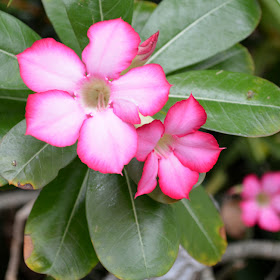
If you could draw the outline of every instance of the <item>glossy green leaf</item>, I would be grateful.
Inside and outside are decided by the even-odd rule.
[[[222,220],[215,206],[203,188],[200,186],[191,191],[189,200],[184,199],[177,203],[173,204],[177,214],[178,226],[181,230],[181,244],[193,258],[202,263],[211,266],[217,263],[221,258],[227,246],[227,243],[225,239],[225,233]]]
[[[95,22],[111,19],[118,18],[120,17],[127,22],[131,22],[133,10],[133,0],[86,0],[88,1],[80,0],[42,0],[45,9],[47,14],[62,42],[74,50],[78,54],[80,55],[85,47],[88,43],[87,32],[88,28]]]
[[[13,126],[14,126],[19,122],[24,119],[25,113],[25,106],[27,98],[28,93],[32,91],[26,90],[7,90],[5,89],[1,90],[0,88],[0,142],[2,138]]]
[[[137,33],[141,33],[141,31],[149,18],[157,6],[155,3],[147,1],[138,1],[140,2],[135,2],[134,7],[134,9],[132,21],[132,26],[135,30]],[[144,40],[147,38],[142,38],[140,39]]]
[[[218,131],[223,133],[243,136],[256,137],[265,136],[274,134],[280,130],[280,88],[268,81],[261,78],[242,73],[237,73],[213,70],[208,70],[204,71],[198,71],[188,72],[170,76],[168,78],[169,82],[174,85],[171,89],[168,102],[162,110],[154,117],[163,118],[171,106],[178,101],[185,99],[192,93],[206,111],[208,117],[206,123],[203,127],[210,130]]]
[[[6,89],[9,90],[14,90],[27,89],[20,76],[19,71],[17,59],[15,55],[23,51],[27,48],[31,46],[36,40],[40,39],[39,35],[23,23],[14,17],[1,11],[0,12],[0,74],[0,90]]]
[[[129,179],[126,171],[124,171],[124,176],[107,174],[102,174],[97,172],[91,171],[89,175],[86,203],[87,216],[91,238],[97,255],[102,264],[112,273],[121,279],[138,280],[159,276],[165,274],[171,267],[177,256],[179,243],[173,209],[168,205],[158,203],[146,196],[141,196],[134,200],[134,195],[136,191],[136,185]]]
[[[69,164],[76,156],[76,145],[63,148],[54,147],[44,142],[38,140],[31,136],[25,136],[26,126],[25,119],[11,129],[2,140],[0,144],[0,175],[8,181],[9,183],[21,188],[30,189],[36,189],[41,188],[54,179],[57,175],[59,170]]]
[[[239,44],[237,44],[229,49],[219,53],[212,57],[201,62],[176,71],[176,74],[188,71],[197,70],[214,69],[219,70],[223,70],[235,72],[241,72],[250,74],[254,74],[254,63],[252,58],[250,54],[246,48]]]
[[[200,0],[163,0],[155,10],[141,32],[141,37],[145,38],[159,30],[160,31],[159,40],[155,51],[147,63],[159,63],[163,68],[167,74],[181,68],[191,65],[206,59],[222,51],[227,49],[248,36],[255,28],[260,18],[260,9],[256,0],[214,0],[210,1]]]
[[[96,256],[90,239],[85,212],[85,198],[88,174],[88,168],[77,159],[72,163],[61,171],[56,179],[42,190],[34,205],[26,225],[25,231],[24,254],[26,264],[34,271],[50,275],[57,279],[77,280],[88,274],[93,267],[97,264],[98,260]]]

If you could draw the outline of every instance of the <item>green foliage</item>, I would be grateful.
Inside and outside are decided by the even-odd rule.
[[[181,230],[181,243],[183,246],[192,257],[198,261],[208,266],[216,264],[221,258],[227,246],[227,243],[225,239],[225,232],[221,218],[215,206],[203,188],[200,186],[190,191],[190,200],[184,199],[177,203],[172,204],[176,211],[178,222],[178,226]]]
[[[149,59],[148,63],[159,63],[163,68],[167,74],[181,68],[197,63],[227,49],[246,37],[254,30],[260,18],[260,10],[256,0],[226,0],[228,1],[220,0],[209,1],[197,0],[163,0],[158,6],[152,14],[141,32],[141,38],[147,38],[152,34],[159,30],[160,32],[159,40],[154,54]]]
[[[171,89],[168,101],[163,110],[155,116],[163,118],[170,107],[176,102],[188,97],[192,93],[204,108],[207,114],[207,121],[204,127],[210,130],[218,131],[223,133],[244,136],[257,137],[271,135],[279,131],[280,125],[280,88],[268,81],[257,77],[242,73],[236,73],[224,71],[210,70],[204,71],[193,71],[170,76],[168,78],[169,82],[174,85]]]
[[[0,186],[11,184],[23,188],[43,189],[34,206],[26,226],[25,235],[25,261],[32,270],[50,275],[56,279],[79,279],[85,276],[99,260],[111,272],[121,279],[142,279],[161,276],[168,271],[176,259],[179,243],[198,261],[207,265],[213,265],[219,261],[226,247],[221,218],[213,203],[202,187],[194,188],[190,194],[190,200],[183,200],[170,205],[159,203],[147,196],[141,196],[134,200],[136,185],[141,177],[143,162],[133,169],[134,159],[127,167],[124,176],[98,173],[90,170],[77,159],[73,161],[76,156],[76,146],[61,148],[54,147],[25,134],[26,127],[24,117],[26,100],[30,92],[20,78],[16,55],[32,45],[40,37],[22,22],[0,10]],[[159,30],[159,40],[155,51],[147,63],[160,63],[168,75],[169,82],[173,85],[168,103],[155,117],[163,119],[170,107],[176,102],[186,98],[192,93],[207,112],[208,118],[204,128],[226,134],[257,137],[275,134],[280,130],[280,89],[269,81],[250,75],[254,73],[254,63],[248,50],[238,43],[249,35],[255,28],[260,18],[260,9],[257,0],[163,0],[158,6],[148,1],[118,0],[42,0],[45,10],[61,41],[80,55],[88,43],[87,30],[95,22],[121,17],[132,25],[144,40]],[[266,152],[255,157],[259,163],[266,159],[270,151],[279,158],[279,141],[276,137],[258,141],[245,140],[236,144],[247,142],[255,152],[265,146]],[[265,20],[278,32],[279,12],[277,1],[262,0],[261,4],[264,9]],[[267,47],[262,54],[258,69],[268,54]],[[161,196],[160,200],[167,204],[175,201],[165,198]],[[246,155],[248,162],[253,157]],[[151,197],[159,197],[156,192]]]
[[[3,139],[0,144],[0,175],[9,182],[9,183],[21,188],[28,189],[36,189],[41,188],[53,180],[57,175],[59,170],[69,164],[76,156],[76,146],[61,148],[55,147],[38,140],[31,136],[25,136],[26,125],[25,120],[23,120],[10,130],[8,134]]]
[[[33,44],[36,40],[40,39],[39,35],[38,35],[32,30],[23,23],[17,19],[10,15],[0,11],[0,64],[2,69],[0,77],[0,90],[23,90],[28,89],[20,78],[16,54],[20,53]]]
[[[79,55],[81,55],[82,51],[88,43],[87,32],[88,28],[94,23],[99,21],[112,19],[122,17],[122,19],[130,23],[132,18],[133,8],[133,0],[89,0],[85,1],[81,0],[42,0],[45,9],[48,16],[61,40],[65,44],[74,50]]]
[[[236,45],[222,52],[221,52],[214,56],[196,64],[186,67],[174,72],[173,74],[196,70],[203,70],[208,69],[223,70],[235,72],[242,72],[250,74],[254,74],[254,63],[252,58],[250,54],[246,48],[239,44]]]
[[[89,174],[86,207],[90,233],[97,255],[101,262],[108,270],[121,279],[140,280],[157,276],[163,275],[170,269],[176,258],[178,251],[179,240],[173,210],[169,205],[158,203],[146,196],[139,197],[134,201],[134,195],[136,191],[136,185],[129,179],[126,171],[124,171],[124,176],[116,175],[106,175],[92,171]]]
[[[134,6],[134,10],[133,15],[132,22],[131,24],[137,33],[141,34],[141,31],[149,18],[157,6],[156,4],[148,1],[138,1],[140,2],[135,2]],[[148,39],[146,38],[140,38],[143,40]]]
[[[66,280],[71,280],[80,279],[87,274],[97,264],[98,260],[95,254],[89,235],[86,218],[85,209],[85,198],[89,169],[77,159],[61,172],[57,178],[43,189],[35,203],[27,222],[25,230],[25,240],[24,255],[26,264],[34,271],[50,275],[56,279]]]

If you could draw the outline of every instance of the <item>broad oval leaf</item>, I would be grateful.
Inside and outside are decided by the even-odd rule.
[[[168,102],[162,110],[155,117],[163,118],[171,106],[178,101],[185,99],[192,93],[206,111],[207,115],[207,121],[203,128],[228,134],[251,137],[257,137],[271,135],[277,133],[280,129],[280,88],[268,81],[258,77],[242,73],[237,73],[222,71],[207,70],[205,71],[198,71],[188,72],[170,76],[168,77],[168,81],[174,85],[171,89]]]
[[[54,179],[57,175],[59,170],[69,164],[76,156],[76,147],[75,145],[63,148],[54,147],[31,136],[25,136],[26,126],[26,122],[23,120],[11,129],[2,140],[0,144],[0,175],[9,182],[9,183],[21,188],[28,189],[40,189]]]
[[[121,279],[138,280],[159,276],[164,274],[172,267],[177,255],[179,242],[173,210],[169,205],[158,203],[146,196],[139,197],[135,201],[133,197],[136,191],[136,185],[129,179],[126,171],[124,171],[124,176],[108,174],[102,174],[97,172],[91,171],[89,175],[86,203],[86,208],[87,216],[91,238],[97,255],[102,264],[112,273]]]
[[[159,40],[155,51],[147,63],[158,63],[163,67],[166,73],[169,73],[176,70],[196,63],[206,59],[222,51],[227,49],[248,36],[255,28],[260,18],[260,9],[256,0],[214,0],[210,1],[200,0],[163,0],[155,10],[144,27],[141,33],[141,37],[145,38],[159,30],[160,31]]]
[[[178,226],[181,230],[181,244],[194,259],[206,265],[211,266],[217,263],[221,258],[226,249],[227,245],[225,237],[225,233],[222,220],[215,206],[203,188],[200,186],[190,191],[190,200],[183,199],[179,202],[172,205],[175,208],[177,216]]]
[[[141,31],[145,25],[147,21],[157,6],[155,3],[148,1],[140,1],[134,3],[134,9],[132,21],[131,25],[135,30],[137,33],[141,34]],[[143,40],[148,39],[146,38],[140,38]]]
[[[85,1],[81,0],[42,0],[46,12],[56,31],[62,42],[74,50],[79,56],[88,43],[87,32],[88,28],[95,22],[117,18],[121,17],[124,21],[131,22],[133,10],[133,0],[89,0]]]
[[[235,72],[241,72],[250,74],[254,74],[254,62],[251,55],[245,47],[237,43],[236,45],[227,50],[219,53],[214,56],[196,64],[189,66],[174,72],[173,74],[176,74],[188,71],[210,69],[223,70]]]
[[[26,225],[24,243],[24,253],[25,261],[29,268],[37,272],[50,275],[57,279],[77,280],[88,274],[93,267],[97,264],[98,260],[96,256],[90,239],[85,211],[85,198],[88,174],[88,168],[77,159],[67,167],[61,171],[56,179],[42,190],[34,205]]]
[[[20,76],[19,71],[17,59],[15,55],[23,51],[27,48],[31,46],[36,40],[40,39],[40,36],[27,26],[23,23],[14,17],[1,11],[0,12],[0,68],[1,72],[0,79],[0,90],[4,89],[11,90],[27,89]]]

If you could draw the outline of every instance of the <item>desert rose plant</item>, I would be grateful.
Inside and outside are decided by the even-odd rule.
[[[158,5],[147,1],[117,0],[60,1],[42,0],[45,11],[59,38],[42,38],[34,31],[15,17],[0,10],[0,57],[1,61],[0,94],[0,186],[10,185],[27,191],[41,189],[26,223],[24,241],[24,259],[29,268],[57,279],[80,279],[87,275],[99,262],[119,279],[148,279],[166,274],[175,261],[181,244],[195,260],[209,266],[216,264],[221,258],[227,246],[222,220],[216,207],[201,184],[205,176],[229,149],[224,149],[218,137],[228,135],[251,137],[261,137],[278,133],[280,125],[280,90],[277,85],[253,75],[253,61],[247,49],[238,43],[252,33],[259,22],[261,11],[256,0],[205,1],[201,0],[164,0]],[[269,187],[252,176],[244,182],[244,222],[250,219],[250,225],[257,223],[262,211],[257,203],[261,194],[278,201]],[[253,219],[248,204],[253,204],[256,209]],[[275,208],[269,217],[279,212]],[[280,230],[276,222],[272,229]]]

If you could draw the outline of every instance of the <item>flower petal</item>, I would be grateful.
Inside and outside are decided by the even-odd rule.
[[[261,179],[261,182],[263,189],[266,193],[273,194],[278,192],[279,194],[280,190],[280,172],[269,172],[265,174],[264,174]]]
[[[113,101],[120,100],[126,100],[132,102],[138,106],[140,113],[145,116],[149,115],[153,115],[159,111],[164,105],[168,99],[169,90],[171,86],[166,79],[164,72],[161,66],[156,64],[150,64],[132,69],[126,74],[120,77],[119,79],[112,81],[111,88],[111,97]]]
[[[149,153],[151,153],[154,149],[157,143],[160,139],[164,133],[164,127],[160,120],[154,120],[154,121],[148,124],[142,126],[137,129],[138,139],[137,151],[136,156],[137,160],[141,161],[145,161],[145,160]]]
[[[159,169],[158,173],[159,181],[159,185],[163,193],[170,197],[174,199],[180,199],[189,197],[189,193],[194,185],[197,183],[199,175],[197,172],[193,171],[186,167],[182,165],[180,161],[176,157],[172,152],[168,158],[163,158],[159,160]]]
[[[279,217],[271,207],[267,207],[260,210],[259,224],[260,228],[264,229],[265,230],[275,232],[280,230],[280,219]]]
[[[75,100],[75,99],[66,92],[60,91],[47,91],[47,92],[31,94],[28,97],[26,108],[26,117],[27,127],[26,134],[31,135],[38,139],[46,142],[53,146],[62,147],[73,145],[78,138],[80,129],[86,117],[83,110]]]
[[[113,110],[116,115],[124,121],[127,122],[134,124],[140,124],[141,122],[137,106],[133,103],[129,101],[123,100],[117,100],[112,104],[113,106]]]
[[[117,173],[121,174],[124,166],[135,156],[137,145],[137,134],[135,128],[130,124],[124,122],[113,113],[112,109],[107,109],[109,110],[99,112],[93,117],[86,120],[81,128],[77,151],[78,155],[83,162],[88,165],[88,167],[103,173]]]
[[[138,184],[137,193],[135,194],[135,198],[141,195],[150,193],[154,190],[157,184],[157,180],[158,168],[158,157],[154,154],[156,153],[151,152],[148,156],[146,161],[145,162],[143,170],[142,176]]]
[[[37,41],[29,48],[17,55],[21,77],[27,86],[32,90],[36,92],[42,92],[50,90],[61,90],[73,93],[79,82],[85,76],[85,67],[77,55],[73,50],[51,38],[48,38]]]
[[[194,132],[200,128],[206,121],[207,117],[206,113],[204,109],[193,96],[192,93],[189,98],[185,100],[175,103],[169,110],[166,117],[164,122],[166,133],[173,135],[182,136]]]
[[[130,65],[138,50],[138,46],[140,42],[140,38],[139,36],[130,25],[119,18],[120,19],[115,19],[106,21],[98,22],[92,25],[89,29],[87,34],[90,41],[89,45],[85,48],[82,54],[82,58],[87,68],[88,73],[95,76],[106,77],[109,79],[114,79],[118,77],[120,73]]]
[[[255,200],[251,199],[253,200],[249,200],[243,201],[240,203],[240,207],[242,211],[242,215],[241,216],[243,221],[245,225],[249,227],[254,226],[257,222],[259,215],[260,211],[258,206]]]
[[[247,199],[254,198],[261,192],[261,186],[260,182],[258,178],[255,174],[250,174],[245,177],[242,183],[243,187],[241,195],[243,199]]]
[[[276,212],[280,213],[280,194],[278,194],[274,195],[271,199],[271,206],[274,208]]]
[[[200,173],[207,172],[214,166],[218,159],[220,153],[222,149],[219,146],[215,138],[210,134],[198,131],[194,132],[196,133],[192,133],[185,136],[177,139],[174,144],[174,154],[176,155],[183,165],[191,169]]]

